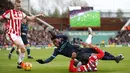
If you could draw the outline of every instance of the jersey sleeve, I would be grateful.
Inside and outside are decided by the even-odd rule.
[[[55,49],[52,55],[53,56],[51,56],[45,60],[44,61],[45,63],[49,63],[50,62],[54,59],[55,59],[55,58],[58,54],[58,53],[57,49]]]
[[[74,61],[73,58],[70,62],[69,67],[69,72],[77,72],[79,70],[75,67],[74,66]]]
[[[11,12],[10,10],[6,11],[2,16],[3,18],[10,19],[11,17],[10,11]]]
[[[48,63],[52,61],[54,58],[55,57],[50,56],[52,57],[50,57],[45,60],[44,59],[44,63]]]
[[[27,16],[23,11],[22,13],[23,16],[21,17],[26,18]]]
[[[55,48],[53,53],[52,56],[53,57],[55,57],[59,54],[57,49]]]
[[[100,49],[97,47],[93,49],[95,49],[98,53],[97,54],[96,53],[97,59],[101,59],[104,55],[104,52]]]
[[[74,60],[73,58],[70,62],[69,68],[69,72],[84,72],[88,70],[85,69],[85,65],[80,65],[82,66],[76,67],[74,65]]]

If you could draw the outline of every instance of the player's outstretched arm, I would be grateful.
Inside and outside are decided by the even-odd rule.
[[[53,56],[51,56],[45,60],[44,61],[41,59],[36,60],[38,63],[43,64],[51,62],[54,58],[55,60],[55,58],[58,54],[58,53],[57,49],[55,49],[52,55]]]
[[[41,64],[42,64],[46,63],[41,59],[37,59],[36,61]]]
[[[72,59],[70,61],[69,68],[69,72],[77,72],[77,69],[74,65],[74,59],[76,58],[77,54],[74,52],[73,52],[71,57]]]
[[[43,61],[42,59],[37,59],[36,61],[41,64],[43,64],[51,62],[54,58],[55,57],[50,56],[52,57],[50,57],[47,59]]]
[[[26,19],[29,20],[35,20],[37,17],[41,16],[45,16],[44,15],[43,13],[39,13],[38,15],[27,16]]]
[[[69,72],[77,72],[78,71],[76,67],[74,67],[74,59],[71,59],[69,66]]]

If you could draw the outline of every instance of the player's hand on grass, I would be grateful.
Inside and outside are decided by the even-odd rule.
[[[45,64],[45,62],[41,59],[37,59],[36,61],[41,64]]]

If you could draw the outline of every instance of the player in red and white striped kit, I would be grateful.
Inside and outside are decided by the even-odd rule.
[[[85,59],[87,63],[86,65],[81,65],[76,67],[74,66],[76,55],[76,54],[74,51],[72,54],[72,58],[70,62],[69,69],[70,72],[86,72],[93,71],[97,71],[97,64],[98,60],[102,58],[104,56],[104,52],[98,48],[96,47],[94,48],[92,49],[94,49],[99,53],[95,54],[92,54],[91,56],[87,53],[84,54],[86,58]],[[79,61],[79,63],[80,63],[80,62]]]
[[[17,68],[22,68],[22,63],[24,62],[22,62],[25,55],[25,50],[26,50],[23,42],[21,38],[21,32],[20,34],[21,30],[21,20],[25,18],[28,20],[33,20],[37,18],[35,17],[42,16],[43,16],[43,14],[39,14],[35,16],[28,16],[24,13],[21,11],[20,12],[21,5],[21,1],[19,0],[15,0],[15,4],[14,2],[15,6],[14,4],[14,9],[9,10],[5,12],[1,17],[0,15],[0,20],[5,19],[7,20],[7,24],[6,27],[7,25],[6,38],[14,43],[20,51],[20,53],[18,59],[18,64]]]

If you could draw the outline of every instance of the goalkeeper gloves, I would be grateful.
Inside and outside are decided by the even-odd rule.
[[[45,64],[45,62],[41,59],[40,59],[36,60],[36,61],[41,64]]]

